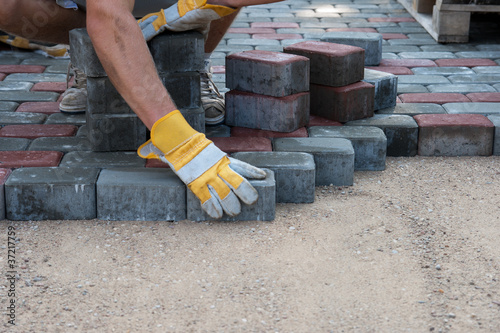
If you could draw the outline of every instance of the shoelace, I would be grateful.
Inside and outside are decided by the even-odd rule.
[[[73,71],[75,79],[74,81],[73,88],[81,89],[82,88],[86,88],[87,84],[87,79],[85,73],[82,71],[73,66],[71,62],[69,62],[67,71],[66,80],[66,89],[69,89],[69,83],[71,79],[70,72]]]
[[[217,97],[222,99],[223,97],[216,86],[212,79],[212,74],[209,72],[202,72],[200,73],[201,89],[201,93],[202,97]]]

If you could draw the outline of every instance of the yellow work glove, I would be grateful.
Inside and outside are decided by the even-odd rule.
[[[230,158],[202,134],[193,129],[185,120],[181,113],[176,110],[159,119],[153,126],[151,133],[151,139],[139,147],[138,154],[143,158],[157,158],[167,163],[177,175],[200,200],[203,209],[211,217],[215,219],[221,218],[224,212],[230,216],[237,216],[241,210],[240,200],[249,205],[256,203],[259,194],[245,178],[263,179],[267,176],[264,171],[239,160]]]
[[[166,9],[153,13],[147,15],[138,21],[140,27],[147,42],[165,30],[177,31],[200,30],[205,36],[208,31],[209,25],[211,21],[215,20],[228,15],[237,10],[234,8],[218,5],[207,4],[207,0],[179,0],[176,5],[173,5]]]

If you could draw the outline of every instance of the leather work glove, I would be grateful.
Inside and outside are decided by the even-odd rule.
[[[200,200],[204,211],[211,217],[215,219],[222,217],[223,211],[230,216],[237,216],[241,210],[240,200],[249,205],[255,203],[258,198],[258,193],[244,177],[262,179],[266,177],[265,171],[238,160],[230,158],[202,134],[193,129],[186,121],[180,112],[176,110],[159,119],[153,126],[151,133],[151,139],[139,147],[138,155],[143,158],[157,158],[167,163],[176,174]]]
[[[178,31],[197,30],[202,32],[205,36],[208,31],[209,25],[211,21],[229,15],[237,10],[234,8],[218,5],[206,4],[207,0],[178,0],[177,5],[173,5],[166,9],[153,13],[147,15],[138,21],[140,27],[147,42],[165,30]]]

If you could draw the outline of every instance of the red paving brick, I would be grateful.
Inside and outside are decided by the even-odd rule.
[[[0,65],[0,72],[7,74],[18,73],[42,73],[46,70],[44,66],[32,65]]]
[[[276,40],[295,39],[303,39],[302,35],[298,34],[282,34],[274,33],[272,34],[253,34],[252,37],[254,39],[269,39]]]
[[[447,127],[451,126],[470,127],[494,127],[493,123],[489,119],[482,115],[472,114],[426,114],[422,115],[413,116],[420,128],[421,127]]]
[[[227,71],[225,71],[225,66],[212,66],[212,72],[215,74],[223,74]]]
[[[408,37],[406,35],[398,33],[382,33],[382,38],[386,40],[391,39],[408,39]]]
[[[285,28],[298,28],[300,27],[298,23],[290,22],[254,22],[250,24],[251,28],[270,28],[274,29]]]
[[[375,29],[373,28],[329,28],[325,31],[328,32],[360,32],[375,33],[379,32]]]
[[[466,95],[471,101],[472,102],[500,102],[500,92],[486,92],[484,93],[470,93]]]
[[[0,166],[4,168],[34,167],[54,167],[58,166],[64,153],[53,151],[0,151]]]
[[[169,168],[169,165],[166,163],[160,160],[156,159],[147,159],[145,166],[147,168]]]
[[[218,148],[227,153],[241,152],[248,151],[272,151],[272,145],[270,139],[261,137],[217,137],[213,138],[210,138]]]
[[[496,62],[490,59],[474,58],[459,58],[455,59],[436,59],[435,62],[439,67],[466,67],[487,66],[499,66]]]
[[[237,33],[244,34],[259,34],[276,33],[276,30],[272,28],[231,28],[229,29],[228,29],[227,33],[234,33],[239,34]]]
[[[40,113],[49,114],[58,113],[60,112],[59,107],[59,102],[24,102],[26,103],[22,103],[17,109],[16,112],[27,112]]]
[[[376,70],[397,75],[413,75],[414,73],[407,67],[387,66],[376,66],[374,67],[365,67],[368,69]]]
[[[371,18],[368,18],[368,22],[392,22],[396,23],[401,22],[413,22],[417,21],[413,18],[411,17],[375,17]]]
[[[292,137],[308,137],[308,133],[305,127],[300,128],[295,131],[287,133],[282,132],[278,132],[263,130],[253,129],[241,127],[231,127],[231,137],[264,137],[269,138]]]
[[[410,67],[408,68],[417,67],[437,67],[436,63],[434,61],[427,59],[382,59],[379,65],[381,66],[394,67]]]
[[[3,81],[6,76],[6,74],[2,73],[0,73],[0,81]]]
[[[308,127],[317,126],[342,126],[342,123],[338,122],[322,117],[314,115],[310,115]]]
[[[6,181],[11,172],[11,170],[10,169],[6,169],[0,168],[0,185],[1,185],[5,184]]]
[[[66,82],[39,82],[34,84],[34,85],[31,89],[31,91],[42,91],[55,92],[62,93],[67,90],[67,86]]]
[[[34,124],[36,125],[7,125],[0,129],[0,137],[17,138],[24,138],[33,139],[43,137],[61,137],[74,136],[78,130],[77,126],[71,125],[54,125],[50,124],[44,125]]]
[[[460,102],[468,102],[472,101],[463,94],[455,93],[408,93],[406,94],[402,94],[398,96],[403,103],[431,103],[440,104]]]

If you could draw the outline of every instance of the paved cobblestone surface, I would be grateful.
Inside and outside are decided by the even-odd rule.
[[[497,133],[500,110],[500,37],[489,32],[487,40],[480,34],[472,35],[468,44],[438,44],[406,11],[396,0],[346,0],[338,3],[324,0],[289,0],[278,3],[244,8],[212,56],[212,64],[215,70],[214,80],[223,93],[228,91],[225,85],[225,57],[230,54],[250,50],[260,50],[282,52],[283,48],[301,41],[320,41],[326,32],[347,32],[382,33],[382,59],[379,65],[368,68],[394,74],[398,77],[398,105],[375,113],[414,116],[421,114],[439,113],[480,114],[494,119]],[[58,111],[58,101],[66,86],[67,59],[51,59],[35,53],[12,50],[3,45],[0,52],[0,133],[13,133],[12,129],[18,129],[21,134],[0,135],[0,167],[12,171],[19,167],[40,166],[59,166],[107,168],[120,166],[137,167],[159,167],[153,162],[146,163],[131,156],[117,164],[110,162],[110,156],[97,157],[95,153],[84,153],[90,149],[86,138],[85,116],[65,116]],[[251,140],[236,138],[218,138],[215,142],[230,153],[247,150],[268,151],[272,149],[268,136],[256,131],[248,131]],[[218,128],[207,128],[210,137],[231,136],[231,128],[226,126]],[[319,117],[311,117],[309,126],[336,126],[343,125]],[[24,130],[12,126],[33,126],[41,130]],[[498,154],[500,141],[496,137],[493,150]],[[296,137],[303,137],[305,130],[298,130]],[[3,199],[0,203],[0,212],[4,211]],[[42,128],[57,130],[44,132]],[[52,136],[65,136],[61,138],[48,138]]]

